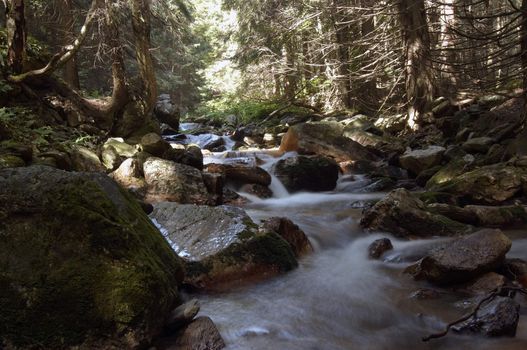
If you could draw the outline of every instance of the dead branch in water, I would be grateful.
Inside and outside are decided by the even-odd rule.
[[[477,313],[483,305],[487,302],[492,300],[505,292],[518,292],[527,295],[527,289],[519,287],[509,287],[501,287],[494,290],[480,301],[475,307],[472,312],[448,324],[447,325],[444,331],[432,334],[422,338],[423,343],[428,341],[446,336],[452,327],[469,319],[477,315]]]

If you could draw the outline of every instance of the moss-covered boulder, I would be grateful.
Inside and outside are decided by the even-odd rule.
[[[70,173],[44,166],[0,170],[0,286],[0,347],[5,347],[60,349],[78,346],[83,349],[127,349],[146,344],[161,329],[165,318],[176,304],[178,296],[178,287],[184,275],[181,262],[135,201],[113,181],[103,174],[87,173]]]
[[[183,205],[165,202],[155,204],[153,212],[151,216],[179,255],[187,260],[186,269],[185,283],[196,288],[205,289],[225,288],[237,283],[258,279],[293,269],[297,264],[294,253],[289,243],[277,233],[268,229],[260,229],[241,208],[226,206],[215,207],[191,205]]]
[[[405,238],[460,235],[469,233],[474,230],[471,226],[453,220],[445,216],[429,211],[426,206],[422,201],[405,189],[398,189],[389,193],[385,198],[378,202],[371,208],[365,211],[360,223],[365,228],[372,231],[385,231],[393,233],[395,236]]]
[[[339,170],[338,164],[332,159],[321,156],[296,156],[283,159],[277,162],[274,167],[274,171],[276,175],[288,190],[293,192],[302,190],[307,191],[330,191],[334,189],[338,180]]]
[[[527,182],[527,169],[516,167],[502,163],[494,165],[481,167],[453,178],[450,180],[437,185],[431,186],[432,191],[451,193],[455,195],[464,202],[473,203],[490,204],[492,205],[499,204],[513,197],[522,190],[522,185]]]
[[[426,188],[434,188],[443,184],[461,175],[474,169],[474,164],[475,158],[471,155],[465,155],[465,156],[453,159],[448,163],[435,172],[426,182]]]

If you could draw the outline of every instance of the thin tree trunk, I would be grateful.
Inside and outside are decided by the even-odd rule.
[[[430,41],[424,0],[399,0],[399,9],[405,53],[406,90],[409,107],[409,114],[408,125],[413,129],[417,129],[418,125],[422,123],[425,115],[429,110],[433,96],[433,81],[431,69],[428,65],[428,59],[430,56]]]
[[[350,39],[350,26],[346,23],[350,21],[346,16],[342,14],[345,1],[341,0],[333,0],[333,14],[332,18],[335,34],[335,42],[337,46],[337,50],[336,52],[339,63],[339,78],[341,94],[341,99],[345,107],[350,108],[352,105],[352,90],[350,76],[351,72],[350,67],[350,55],[349,51]]]
[[[58,0],[59,18],[59,25],[61,29],[62,42],[64,47],[71,44],[75,39],[75,23],[73,11],[72,0]],[[71,86],[76,89],[80,89],[80,85],[77,61],[77,54],[73,54],[70,60],[67,61],[64,65],[64,80]]]
[[[23,0],[4,0],[4,4],[6,12],[7,42],[7,64],[13,74],[19,74],[23,72],[26,58],[26,42],[27,38],[25,16],[25,5]]]

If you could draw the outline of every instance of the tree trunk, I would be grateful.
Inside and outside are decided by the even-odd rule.
[[[452,49],[454,45],[454,34],[451,28],[455,26],[456,15],[454,9],[454,0],[444,0],[444,2],[441,6],[441,17],[440,41],[441,55],[443,62],[440,67],[442,81],[441,84],[442,89],[441,94],[446,95],[450,97],[454,97],[457,89],[457,83],[454,68],[450,66],[452,62],[456,62],[456,52]]]
[[[157,84],[153,61],[150,51],[151,46],[150,33],[151,29],[150,10],[149,0],[132,0],[132,24],[134,33],[136,57],[139,69],[141,80],[144,88],[145,114],[151,113],[157,100]]]
[[[523,94],[524,102],[523,121],[522,126],[523,130],[526,130],[527,124],[527,0],[522,0],[521,8],[522,14],[522,19],[520,31],[521,50],[521,54],[520,59],[521,59]]]
[[[433,81],[432,74],[428,59],[430,56],[430,40],[424,0],[399,0],[399,9],[405,55],[406,90],[409,107],[409,114],[408,125],[413,129],[417,129],[418,125],[422,123],[425,115],[429,110],[433,96]]]
[[[25,8],[23,0],[4,0],[6,15],[7,39],[7,64],[12,73],[19,74],[23,72],[26,58],[26,42],[27,36],[25,18]]]
[[[352,91],[350,75],[351,74],[350,61],[350,54],[349,50],[350,42],[350,33],[351,29],[349,23],[349,18],[343,14],[343,6],[347,2],[344,0],[333,0],[332,4],[333,6],[333,14],[332,18],[335,34],[335,43],[337,47],[336,53],[339,64],[339,76],[341,99],[344,106],[348,108],[352,106]]]
[[[75,24],[73,11],[72,0],[58,0],[59,22],[63,46],[65,47],[71,44],[75,39]],[[77,61],[77,54],[75,54],[64,64],[64,80],[72,87],[76,89],[80,89],[80,85]]]

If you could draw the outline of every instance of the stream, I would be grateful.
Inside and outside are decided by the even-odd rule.
[[[349,186],[349,179],[341,178],[335,192],[289,194],[274,176],[271,187],[275,197],[263,200],[252,196],[247,196],[251,201],[243,207],[256,222],[275,216],[287,217],[301,227],[309,238],[315,250],[312,255],[302,258],[296,270],[270,280],[224,293],[192,295],[201,301],[200,315],[210,316],[218,327],[229,349],[323,350],[376,349],[478,349],[527,350],[527,300],[517,297],[523,306],[516,338],[487,338],[475,335],[458,335],[452,332],[448,336],[426,343],[420,341],[423,336],[443,330],[446,324],[469,312],[477,301],[460,294],[444,293],[433,299],[420,299],[413,296],[417,290],[432,287],[425,282],[414,281],[402,271],[439,239],[431,240],[403,241],[395,239],[388,234],[371,234],[363,232],[359,225],[362,210],[352,204],[384,197],[385,193],[360,193],[361,177],[356,176],[357,186]],[[395,249],[386,253],[381,261],[370,260],[367,255],[369,244],[380,237],[390,237]],[[507,257],[527,259],[527,239],[517,231],[509,231],[509,235],[513,240],[513,246]],[[237,152],[211,154],[205,158],[205,162],[228,162],[243,156]],[[270,170],[277,159],[263,153],[250,153],[247,158],[257,157],[265,162],[260,167]]]

